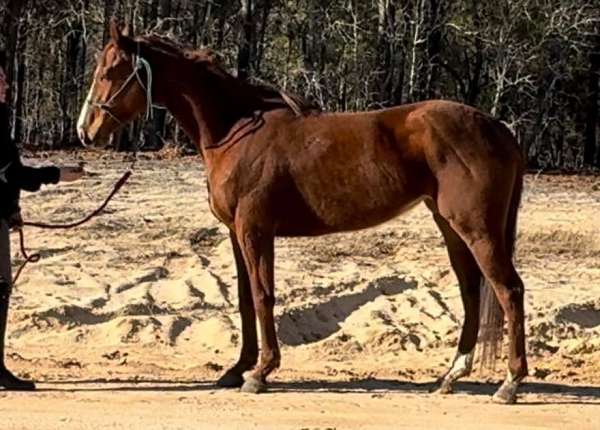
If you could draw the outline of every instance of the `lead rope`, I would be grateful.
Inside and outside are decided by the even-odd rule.
[[[58,224],[26,221],[18,229],[21,252],[25,259],[18,269],[12,281],[13,285],[15,285],[27,263],[35,263],[39,261],[41,257],[40,253],[28,254],[28,253],[25,247],[25,237],[23,229],[24,226],[46,229],[71,229],[83,225],[102,213],[112,199],[128,180],[132,174],[131,168],[127,170],[115,184],[112,190],[101,205],[95,210],[80,220],[68,223],[56,223]]]

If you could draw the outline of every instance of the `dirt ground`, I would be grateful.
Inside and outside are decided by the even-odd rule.
[[[600,408],[598,387],[569,387],[544,384],[529,384],[524,387],[520,405],[500,406],[488,402],[493,389],[492,385],[459,384],[460,393],[449,396],[439,396],[426,393],[429,386],[388,381],[363,381],[354,382],[298,383],[275,384],[271,392],[257,396],[215,389],[211,383],[187,384],[157,382],[144,384],[118,383],[64,383],[42,384],[37,394],[0,394],[0,411],[3,430],[52,429],[70,430],[115,428],[134,429],[260,429],[335,430],[350,429],[512,429],[568,429],[587,430],[598,429]]]
[[[506,356],[495,373],[473,374],[451,397],[428,394],[432,382],[443,373],[453,357],[463,315],[456,279],[451,271],[441,236],[425,207],[420,207],[372,230],[314,238],[276,240],[276,280],[278,333],[282,348],[282,365],[268,394],[253,396],[215,389],[212,382],[238,357],[240,341],[235,272],[226,231],[209,212],[201,160],[194,157],[175,160],[142,159],[129,183],[100,218],[76,230],[57,232],[26,229],[27,246],[42,253],[42,261],[26,270],[14,292],[8,339],[9,366],[21,375],[41,382],[37,393],[0,393],[1,429],[192,428],[275,428],[279,429],[444,428],[496,428],[600,428],[600,178],[528,175],[519,224],[517,263],[526,284],[527,332],[531,375],[519,398],[520,406],[506,407],[490,404],[489,397],[504,374]],[[41,193],[23,196],[24,218],[31,220],[58,221],[77,219],[96,207],[125,168],[125,164],[113,156],[97,159],[87,157],[88,176],[78,183],[45,188]],[[76,162],[75,158],[55,153],[49,161]],[[14,236],[14,263],[21,261]]]

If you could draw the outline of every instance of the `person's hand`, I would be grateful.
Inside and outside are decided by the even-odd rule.
[[[63,167],[60,167],[60,182],[70,182],[75,181],[79,179],[84,175],[84,171],[83,167],[79,166],[67,166]]]

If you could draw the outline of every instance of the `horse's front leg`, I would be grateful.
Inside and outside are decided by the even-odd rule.
[[[266,390],[266,379],[269,374],[280,365],[280,353],[276,336],[274,316],[274,235],[267,228],[254,226],[242,221],[236,224],[236,231],[250,280],[254,308],[260,324],[261,332],[261,354],[259,366],[246,379],[242,387],[242,392],[257,393]]]
[[[258,349],[256,323],[256,317],[248,273],[237,237],[233,231],[230,231],[230,237],[235,260],[238,280],[238,293],[239,309],[241,317],[242,339],[242,346],[240,356],[238,362],[223,375],[217,382],[218,386],[227,388],[240,387],[244,384],[243,373],[251,369],[256,365],[258,358]]]

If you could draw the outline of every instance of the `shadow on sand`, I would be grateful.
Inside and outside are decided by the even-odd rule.
[[[350,294],[335,296],[326,302],[299,309],[292,309],[282,315],[278,322],[278,337],[283,344],[294,346],[316,342],[326,338],[340,330],[342,322],[355,311],[367,303],[373,301],[382,295],[391,296],[399,294],[417,287],[417,283],[397,276],[390,276],[376,279],[369,283],[364,290]]]
[[[269,390],[267,394],[290,393],[296,393],[343,394],[347,393],[384,394],[416,394],[429,395],[435,383],[416,383],[412,382],[370,378],[350,381],[316,381],[294,382],[274,382],[269,385]],[[83,380],[79,381],[65,381],[47,382],[36,392],[202,392],[226,391],[215,386],[212,381],[198,381],[194,382],[159,380],[130,381],[126,380]],[[520,400],[518,405],[571,404],[587,404],[600,406],[600,386],[581,386],[534,382],[524,384],[520,387],[519,394],[524,395],[532,394],[549,396],[544,399],[535,399],[535,401]],[[460,394],[485,395],[492,396],[499,384],[467,382],[460,382],[455,385],[455,393]]]

